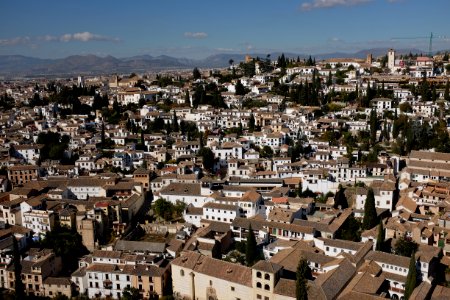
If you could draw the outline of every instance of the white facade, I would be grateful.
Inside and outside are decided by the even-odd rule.
[[[68,185],[67,187],[71,194],[72,193],[76,198],[76,199],[85,200],[89,198],[87,197],[106,197],[106,191],[104,187],[102,186],[89,185],[81,186],[72,186]]]
[[[23,216],[22,225],[26,228],[30,229],[34,232],[35,236],[39,236],[40,237],[46,234],[46,232],[51,231],[54,224],[53,223],[54,218],[53,211],[41,210],[32,210],[27,212],[23,212]]]
[[[203,207],[203,219],[227,223],[231,223],[237,216],[241,216],[240,208],[236,205],[217,204],[219,203],[208,202]]]

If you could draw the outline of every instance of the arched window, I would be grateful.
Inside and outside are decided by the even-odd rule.
[[[258,271],[256,274],[257,278],[261,278],[262,276],[261,272]]]
[[[270,287],[267,283],[264,287],[265,290],[270,291]]]
[[[266,272],[265,276],[265,280],[270,280],[270,274],[267,274]]]
[[[184,276],[184,270],[182,268],[180,271],[180,275],[183,276]]]
[[[258,288],[262,288],[262,284],[259,282],[257,282],[256,287]]]

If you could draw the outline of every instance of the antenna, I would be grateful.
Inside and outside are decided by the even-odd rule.
[[[432,49],[433,39],[437,39],[435,38],[441,39],[445,39],[443,40],[449,39],[445,36],[435,36],[432,31],[429,36],[410,37],[399,37],[391,38],[392,41],[396,40],[411,39],[429,39],[428,56],[431,57],[432,55]]]

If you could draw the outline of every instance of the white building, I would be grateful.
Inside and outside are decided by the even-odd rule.
[[[55,216],[53,211],[43,210],[31,210],[23,213],[23,217],[22,224],[24,227],[32,230],[36,238],[42,238],[45,234],[53,229]]]

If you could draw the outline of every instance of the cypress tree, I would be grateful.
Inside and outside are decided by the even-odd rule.
[[[200,145],[200,149],[203,149],[205,145],[204,140],[206,139],[207,141],[207,136],[206,131],[204,135],[203,132],[199,132],[200,136],[199,139]]]
[[[250,115],[249,126],[249,131],[252,132],[255,130],[255,119],[253,113]]]
[[[377,214],[376,210],[375,203],[374,193],[372,188],[369,188],[367,195],[365,204],[364,209],[364,215],[362,227],[364,230],[373,228],[377,223]]]
[[[248,233],[246,243],[246,261],[248,266],[252,266],[257,260],[258,259],[257,246],[256,238],[252,229],[252,228],[250,224],[248,231]]]
[[[437,99],[437,94],[436,87],[433,83],[432,94],[432,100],[434,103]]]
[[[13,235],[13,257],[15,281],[14,288],[15,286],[15,299],[20,300],[24,299],[25,295],[24,291],[25,289],[24,285],[22,281],[21,273],[22,269],[21,262],[21,258],[18,243],[15,237]]]
[[[374,91],[376,91],[375,89],[375,82],[374,85],[373,83],[374,87],[372,87],[370,86],[370,82],[367,82],[366,95],[364,98],[363,105],[363,107],[370,107],[370,102],[374,97]]]
[[[341,209],[345,209],[348,208],[348,203],[347,199],[345,195],[345,190],[342,185],[339,185],[339,187],[337,193],[335,194],[334,201],[334,208],[336,209],[340,207]]]
[[[194,80],[196,80],[201,78],[201,74],[198,68],[196,66],[193,70],[193,76]]]
[[[177,116],[175,111],[174,109],[173,124],[173,130],[174,132],[178,132],[179,130],[179,126]]]
[[[144,146],[145,144],[144,130],[141,128],[140,135],[141,135],[140,137],[141,141],[141,145]]]
[[[413,253],[410,260],[409,269],[407,276],[405,287],[405,291],[404,296],[405,299],[408,300],[413,292],[417,285],[417,273],[415,256],[415,252],[413,252]]]
[[[378,228],[378,233],[376,243],[376,250],[379,251],[383,251],[384,237],[384,230],[382,221],[381,219]]]
[[[370,136],[371,144],[374,145],[376,141],[377,122],[377,115],[374,109],[373,108],[370,114]]]
[[[447,79],[444,95],[444,99],[446,100],[450,100],[450,93],[449,89],[450,89],[449,85],[449,81]]]
[[[189,106],[191,105],[190,100],[190,95],[188,90],[187,89],[185,96],[185,105]]]
[[[328,87],[332,85],[332,75],[331,71],[329,71],[328,76],[327,83],[326,83]]]
[[[299,300],[307,300],[308,298],[307,289],[308,291],[307,282],[308,284],[308,279],[311,278],[311,271],[305,258],[301,258],[297,267],[296,278],[296,299]]]
[[[102,122],[101,133],[101,148],[103,149],[105,146],[105,127],[104,122]]]
[[[244,95],[246,94],[245,87],[243,85],[240,80],[238,80],[235,86],[235,95]]]

